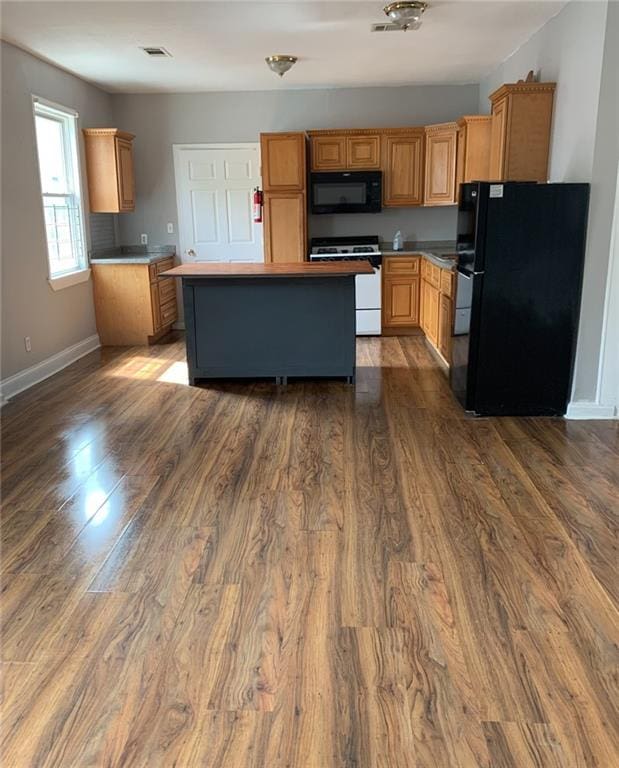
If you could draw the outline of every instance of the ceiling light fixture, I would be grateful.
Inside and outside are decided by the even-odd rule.
[[[274,55],[268,56],[265,60],[270,69],[281,77],[298,61],[297,56],[283,55]]]
[[[397,24],[404,30],[412,29],[415,30],[421,26],[421,18],[426,9],[428,4],[419,0],[413,0],[409,2],[405,1],[392,2],[383,8],[384,12],[393,22]]]

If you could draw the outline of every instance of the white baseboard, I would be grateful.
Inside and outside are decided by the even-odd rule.
[[[566,419],[583,420],[616,419],[619,415],[615,406],[609,405],[603,405],[595,402],[579,401],[569,403],[566,415]]]
[[[95,334],[67,348],[36,364],[5,379],[0,382],[0,401],[3,405],[10,398],[55,374],[77,360],[88,354],[101,346],[99,337]]]

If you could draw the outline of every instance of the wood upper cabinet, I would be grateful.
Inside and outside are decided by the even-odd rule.
[[[135,199],[133,153],[133,135],[113,128],[83,129],[85,150],[90,210],[96,213],[114,213],[129,212],[135,210]]]
[[[311,168],[315,171],[345,170],[346,166],[346,137],[343,135],[320,135],[311,137],[310,145],[311,157]]]
[[[491,139],[489,165],[489,175],[491,180],[503,180],[504,176],[505,158],[507,139],[508,103],[505,97],[496,101],[493,107],[493,112],[491,118]]]
[[[383,135],[383,206],[415,206],[423,204],[423,169],[424,147],[424,129],[420,128],[396,133],[391,133]]]
[[[464,116],[458,120],[456,172],[456,198],[459,198],[459,188],[461,183],[486,180],[490,179],[490,154],[492,123],[492,115],[474,115],[472,116]]]
[[[359,170],[377,170],[381,168],[380,135],[356,135],[346,137],[346,158],[347,168]]]
[[[311,167],[313,171],[364,170],[377,170],[381,167],[380,144],[380,136],[378,132],[371,134],[352,132],[328,132],[322,133],[318,132],[311,134]]]
[[[555,83],[522,82],[514,84],[505,84],[495,91],[490,97],[492,108],[492,121],[489,176],[491,180],[520,181],[528,180],[542,182],[547,181]]]
[[[456,203],[456,155],[458,126],[455,122],[430,126],[426,126],[425,171],[424,201],[425,205],[452,205]]]
[[[307,247],[306,238],[306,197],[304,192],[264,192],[264,235],[265,261],[275,263],[287,263],[305,260]]]
[[[306,135],[302,133],[267,133],[261,135],[261,154],[262,182],[264,192],[295,190],[303,193],[306,188]]]

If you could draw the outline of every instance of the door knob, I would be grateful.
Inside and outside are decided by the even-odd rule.
[[[191,258],[195,258],[196,256],[196,252],[192,249],[190,249],[186,251],[187,255],[191,257]]]

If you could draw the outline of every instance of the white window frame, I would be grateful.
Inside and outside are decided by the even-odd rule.
[[[32,94],[33,123],[41,205],[46,242],[46,253],[48,272],[48,282],[53,290],[60,290],[87,281],[90,277],[90,270],[88,266],[86,232],[82,188],[82,179],[80,165],[80,151],[78,127],[78,113],[72,109]],[[63,125],[64,157],[67,175],[71,182],[70,194],[74,199],[78,211],[81,242],[81,251],[78,255],[76,267],[68,271],[52,273],[45,215],[45,198],[53,197],[55,193],[45,193],[42,188],[39,160],[39,151],[36,133],[36,118],[37,114],[56,120]],[[70,195],[63,194],[57,196],[66,197]]]

